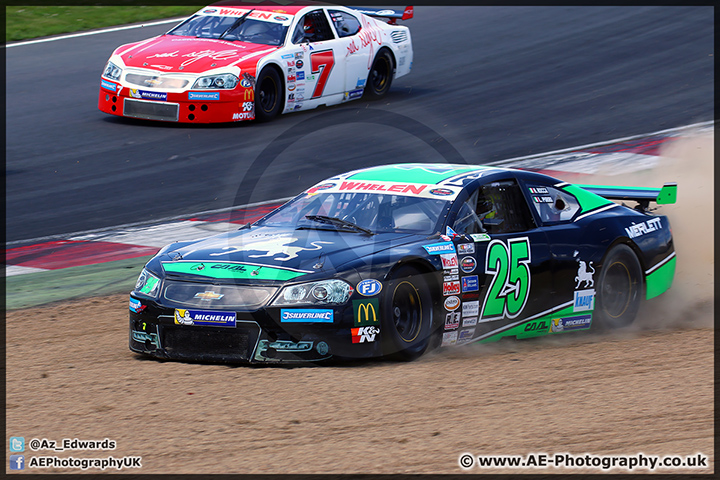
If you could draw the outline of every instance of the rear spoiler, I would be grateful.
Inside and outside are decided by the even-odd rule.
[[[661,189],[638,187],[605,186],[591,185],[576,185],[579,187],[590,192],[610,200],[626,200],[637,201],[643,209],[647,209],[649,202],[654,201],[659,205],[668,204],[675,204],[677,195],[677,183],[665,183]]]
[[[389,24],[395,24],[398,19],[403,20],[407,20],[413,18],[414,10],[414,6],[408,6],[402,11],[390,9],[372,8],[352,8],[359,12],[372,17],[385,18],[389,19]]]

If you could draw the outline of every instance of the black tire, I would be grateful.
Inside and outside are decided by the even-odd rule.
[[[602,266],[597,284],[597,304],[595,319],[600,328],[617,328],[629,325],[634,321],[640,307],[643,296],[643,274],[641,266],[635,253],[629,246],[621,244],[612,248],[607,254]]]
[[[388,92],[391,86],[395,70],[394,63],[392,56],[386,48],[379,51],[374,60],[367,79],[364,95],[371,100],[375,100],[383,98]]]
[[[279,75],[275,69],[271,67],[265,67],[257,78],[255,97],[255,117],[257,121],[264,122],[271,120],[280,112],[283,103],[283,99],[281,94],[283,85]]]
[[[423,277],[418,270],[410,266],[403,266],[394,272],[393,279],[386,283],[384,295],[382,299],[382,328],[380,334],[383,341],[383,351],[386,356],[394,360],[409,361],[416,359],[424,353],[428,346],[431,335],[433,305],[428,283]]]

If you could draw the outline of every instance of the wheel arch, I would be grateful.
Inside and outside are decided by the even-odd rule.
[[[283,114],[286,106],[287,89],[286,84],[286,80],[284,72],[281,65],[275,60],[271,59],[264,63],[258,63],[256,70],[256,81],[263,69],[268,68],[273,68],[279,76],[281,82],[279,95],[280,95],[281,104],[279,114]],[[257,95],[257,90],[256,90],[254,95]],[[257,82],[255,88],[257,89]]]

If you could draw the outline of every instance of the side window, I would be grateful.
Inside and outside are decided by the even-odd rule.
[[[534,221],[520,188],[515,180],[505,180],[491,183],[481,186],[478,197],[475,210],[485,229],[489,233],[509,233],[525,231],[535,227]]]
[[[534,207],[543,223],[544,224],[549,224],[571,220],[580,207],[576,199],[571,195],[553,187],[547,186],[528,185],[529,192]]]
[[[292,37],[292,43],[297,44],[301,43],[305,41],[310,42],[316,42],[328,40],[335,38],[325,15],[322,10],[315,10],[303,16],[298,23]]]
[[[328,10],[329,13],[339,37],[345,37],[354,35],[358,33],[361,27],[360,22],[353,16],[345,12],[334,10]]]
[[[487,233],[491,234],[521,232],[535,228],[535,223],[519,186],[515,180],[505,180],[483,185],[471,195],[468,199],[460,208],[452,229],[458,233],[470,234],[475,233]]]

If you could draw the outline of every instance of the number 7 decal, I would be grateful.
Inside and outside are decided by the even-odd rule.
[[[323,51],[313,52],[310,54],[311,64],[311,74],[319,74],[319,76],[311,98],[317,98],[322,96],[328,78],[334,65],[334,56],[332,50],[327,50]]]

